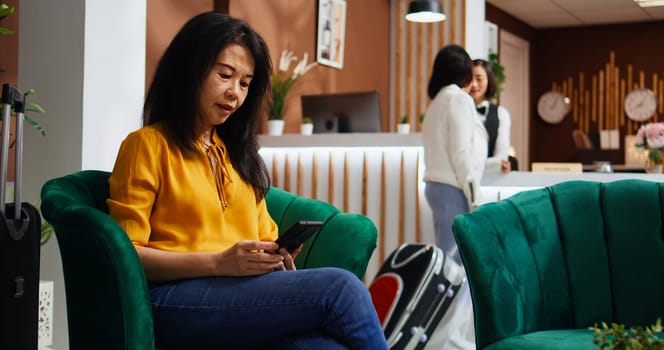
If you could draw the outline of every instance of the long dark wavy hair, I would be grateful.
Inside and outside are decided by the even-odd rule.
[[[272,66],[268,48],[262,37],[257,33],[244,21],[219,12],[208,12],[196,16],[189,20],[178,33],[168,47],[160,60],[147,93],[144,105],[144,125],[149,125],[159,122],[163,123],[166,136],[180,148],[185,156],[190,156],[197,152],[195,129],[198,104],[202,85],[222,50],[231,44],[238,44],[246,48],[253,57],[255,66],[254,75],[250,83],[248,94],[244,102],[223,124],[216,126],[217,133],[225,144],[232,164],[243,180],[252,185],[258,201],[264,197],[270,185],[269,176],[264,163],[258,152],[257,134],[260,126],[270,92],[270,78]]]

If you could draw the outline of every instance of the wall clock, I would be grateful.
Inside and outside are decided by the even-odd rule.
[[[648,120],[654,115],[657,107],[657,98],[652,90],[646,88],[634,89],[626,95],[624,103],[625,111],[627,117],[634,121],[641,122]]]
[[[546,122],[552,124],[559,124],[569,112],[570,108],[569,98],[568,98],[558,91],[548,91],[540,96],[537,106],[537,110],[540,117]]]

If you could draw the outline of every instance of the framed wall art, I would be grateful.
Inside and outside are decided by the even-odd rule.
[[[346,7],[346,0],[318,0],[318,7],[317,43],[316,58],[318,63],[340,69],[343,68],[345,37]]]

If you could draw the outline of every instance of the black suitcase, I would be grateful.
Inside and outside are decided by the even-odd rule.
[[[450,259],[446,259],[441,249],[431,244],[403,244],[393,252],[383,264],[369,287],[370,292],[389,345],[391,350],[402,349],[424,349],[453,300],[465,279],[465,273],[462,267]]]
[[[25,96],[15,87],[5,83],[2,88],[2,138],[0,158],[1,171],[0,178],[0,210],[2,210],[0,230],[0,282],[2,286],[0,292],[0,349],[15,350],[38,349],[38,308],[41,217],[37,208],[30,204],[21,202],[21,184],[23,147],[22,143],[23,121],[23,114],[25,106]],[[15,153],[14,203],[6,203],[6,191],[8,160],[10,119],[12,106],[16,112]]]

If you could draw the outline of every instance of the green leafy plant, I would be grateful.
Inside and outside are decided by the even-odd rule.
[[[53,235],[54,233],[54,229],[52,225],[42,218],[41,227],[41,233],[40,244],[42,245],[46,243]]]
[[[14,13],[15,9],[14,7],[10,7],[7,5],[3,3],[4,4],[0,4],[0,20],[1,20],[10,15]],[[0,34],[6,35],[15,33],[14,32],[14,31],[10,29],[2,27],[0,27]]]
[[[306,116],[302,118],[302,124],[313,124],[313,119],[309,117],[307,117]]]
[[[36,95],[34,89],[28,89],[24,94],[26,102],[25,114],[24,115],[24,120],[42,135],[42,136],[46,136],[45,128],[27,114],[31,113],[36,113],[44,115],[46,112],[42,106],[36,102],[32,101],[28,101],[28,96],[32,95]]]
[[[286,105],[286,98],[288,93],[295,83],[297,79],[307,72],[317,64],[316,62],[307,64],[308,58],[308,54],[304,53],[303,57],[295,66],[291,72],[291,62],[299,60],[290,50],[284,50],[281,55],[279,63],[278,69],[274,71],[271,77],[271,85],[272,95],[268,105],[268,119],[277,120],[283,119]]]
[[[496,91],[494,95],[494,100],[498,100],[501,93],[503,89],[503,85],[506,79],[504,70],[503,66],[499,64],[499,57],[497,53],[490,52],[488,58],[489,58],[489,62],[492,68],[492,72],[493,72],[496,84]]]
[[[41,227],[40,244],[42,245],[49,241],[51,237],[52,237],[54,233],[54,229],[52,225],[49,223],[42,217],[41,220]],[[31,204],[37,208],[39,208],[40,200],[38,199]],[[40,213],[41,215],[41,210]]]
[[[421,125],[422,124],[424,120],[425,116],[425,113],[421,113],[419,117],[419,121]]]
[[[407,115],[403,115],[400,119],[399,123],[402,124],[408,124],[409,122],[409,116]]]
[[[644,327],[639,326],[626,329],[624,325],[613,323],[609,326],[603,321],[600,328],[596,323],[593,327],[588,328],[594,332],[593,343],[598,346],[602,350],[664,350],[664,339],[660,339],[653,333],[662,332],[662,326],[661,319],[657,319],[656,323],[652,326]]]

